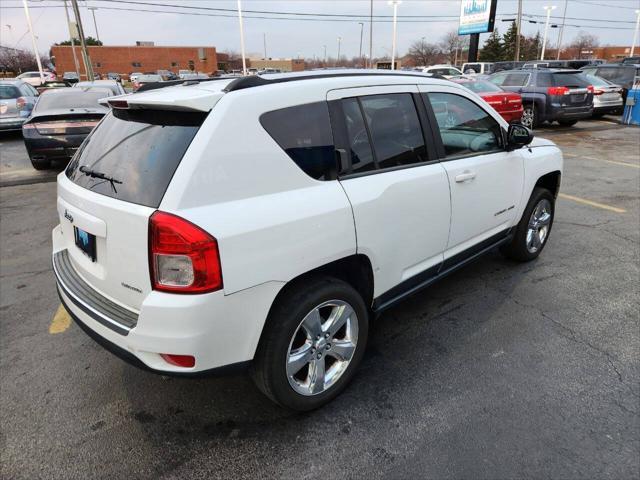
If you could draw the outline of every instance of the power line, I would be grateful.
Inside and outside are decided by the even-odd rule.
[[[101,10],[125,11],[151,13],[158,13],[178,15],[199,16],[226,18],[237,18],[237,13],[230,14],[218,13],[203,13],[154,9],[131,8],[123,7],[100,6]],[[296,21],[331,22],[340,22],[355,23],[360,17],[356,17],[352,19],[344,18],[308,18],[305,13],[305,17],[284,17],[282,16],[276,17],[252,14],[254,15],[243,15],[245,19]],[[410,20],[398,20],[399,23],[450,23],[457,20],[459,16],[435,16],[431,17],[423,16],[422,19]],[[622,27],[587,25],[565,24],[566,27],[603,29],[614,30],[633,30],[633,27]],[[124,0],[96,0],[99,1],[117,3],[134,3],[154,6],[163,4],[154,4],[142,2],[136,2]],[[29,7],[32,9],[63,8],[63,5],[36,5]],[[585,19],[573,18],[571,19],[595,22],[621,22],[605,19]],[[208,7],[188,7],[182,6],[179,8],[194,8],[199,10],[206,9],[218,11],[222,9],[215,9]],[[391,23],[393,20],[379,19],[374,19],[373,23]],[[0,9],[18,9],[23,8],[16,6],[0,6]],[[532,18],[544,16],[532,14],[523,14],[524,17]],[[511,17],[516,14],[498,14],[498,16],[505,17]],[[440,18],[448,18],[448,20],[440,20]],[[279,15],[287,15],[284,12]],[[623,22],[626,23],[636,23],[634,22]]]

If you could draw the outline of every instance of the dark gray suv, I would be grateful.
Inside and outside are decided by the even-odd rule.
[[[529,128],[533,128],[544,122],[551,122],[556,121],[562,125],[569,126],[574,125],[578,120],[591,117],[593,110],[593,87],[584,73],[578,70],[560,69],[548,69],[519,69],[499,72],[492,75],[489,80],[508,91],[519,93],[522,97],[523,111],[522,123]]]

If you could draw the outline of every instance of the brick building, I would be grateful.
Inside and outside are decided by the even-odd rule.
[[[88,46],[88,51],[93,67],[94,73],[105,74],[111,72],[127,75],[133,72],[154,72],[160,69],[172,71],[176,73],[180,70],[184,69],[211,74],[218,70],[218,55],[215,47],[182,47],[138,45],[136,46]],[[65,72],[75,70],[71,46],[52,46],[51,51],[57,72],[60,76]],[[76,45],[76,53],[80,62],[81,76],[85,77],[80,48]]]
[[[252,58],[248,60],[247,67],[256,68],[259,70],[267,68],[279,69],[283,72],[292,72],[303,71],[305,68],[305,61],[302,59],[270,59]]]

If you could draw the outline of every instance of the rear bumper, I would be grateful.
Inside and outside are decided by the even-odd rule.
[[[37,160],[69,160],[75,153],[78,148],[86,138],[87,134],[79,135],[68,135],[44,136],[29,130],[23,130],[23,134],[26,148],[30,158]]]
[[[505,112],[499,112],[502,117],[508,122],[511,123],[516,122],[520,122],[522,118],[523,112],[523,108],[519,108],[521,109]]]
[[[17,130],[21,130],[23,125],[27,118],[15,117],[11,117],[7,118],[0,118],[0,131]]]
[[[160,373],[181,374],[209,373],[213,369],[231,366],[235,368],[252,360],[270,307],[283,284],[279,282],[269,282],[227,296],[221,291],[199,295],[180,295],[153,291],[144,299],[140,311],[135,312],[106,297],[86,283],[76,271],[74,276],[80,285],[69,285],[69,271],[66,276],[56,266],[55,257],[66,248],[60,246],[60,226],[53,229],[54,259],[54,268],[59,296],[66,309],[81,327],[108,350],[131,363]],[[162,353],[195,356],[194,368],[183,368],[168,363],[161,357]],[[136,319],[128,324],[122,320],[122,311],[129,312],[129,319]],[[75,267],[70,259],[69,268],[75,271]]]
[[[570,107],[554,106],[552,107],[546,120],[552,121],[555,120],[578,120],[591,117],[593,113],[593,105],[588,105],[584,106],[574,106]]]

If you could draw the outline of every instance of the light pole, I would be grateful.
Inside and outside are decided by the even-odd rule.
[[[546,45],[548,33],[550,17],[551,13],[556,7],[557,6],[544,6],[545,11],[547,12],[546,19],[544,34],[543,41],[541,56],[540,60],[544,60]]]
[[[337,57],[335,66],[338,66],[340,59],[341,41],[342,39],[339,35],[337,38]]]
[[[75,70],[78,77],[78,81],[80,81],[80,69],[78,59],[76,54],[75,45],[74,33],[72,30],[69,15],[68,9],[67,0],[64,0],[64,4],[66,20],[68,25],[71,44],[72,53],[74,62]]]
[[[397,42],[397,9],[398,5],[402,3],[401,0],[389,0],[388,4],[393,6],[393,36],[392,45],[391,66],[391,70],[395,70],[396,40]]]
[[[266,37],[266,33],[263,33],[263,37],[264,53],[264,59],[267,60],[267,50]]]
[[[635,46],[637,42],[638,35],[640,27],[640,10],[635,10],[637,17],[633,40],[630,52],[630,57],[634,55],[635,50]]]
[[[326,68],[327,58],[327,45],[323,45],[324,50],[323,67]]]
[[[93,6],[89,6],[91,7],[87,7],[92,13],[94,24],[95,29],[96,33],[96,39],[99,43],[100,41],[99,34],[97,24],[95,14],[96,9],[97,11],[97,7]]]
[[[364,23],[360,22],[359,23],[359,24],[361,28],[360,40],[359,57],[361,62],[363,58],[362,56],[362,52],[363,34],[363,29]]]
[[[44,75],[40,57],[37,47],[36,38],[33,31],[30,14],[28,9],[27,0],[23,0],[23,4],[25,12],[28,28],[32,39],[32,43],[34,54],[36,58],[37,63],[41,81],[41,84],[44,84],[45,80],[44,79]]]
[[[516,29],[516,42],[514,60],[516,62],[520,60],[520,48],[521,34],[522,12],[522,0],[519,0],[518,5],[518,9]]]
[[[556,60],[560,60],[560,55],[562,40],[565,24],[566,15],[567,11],[568,4],[568,0],[565,0],[563,16],[563,19],[558,38]]]
[[[373,0],[370,0],[370,15],[369,48],[369,68],[373,68],[372,62],[373,58],[372,51],[373,37],[372,33],[373,23]]]
[[[247,75],[245,48],[244,35],[242,15],[241,0],[237,0],[237,4],[238,16],[240,35],[241,45],[241,51],[243,70],[243,75]]]

